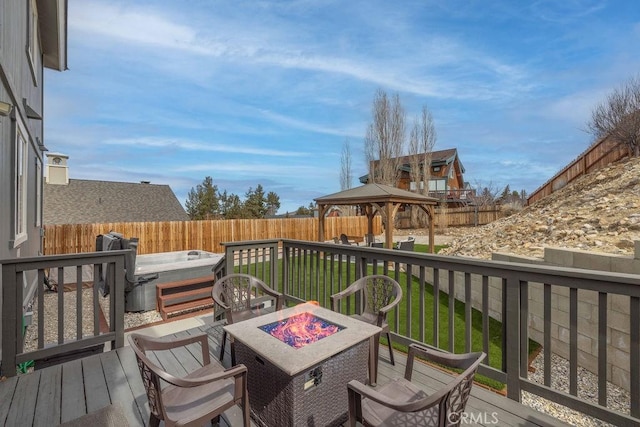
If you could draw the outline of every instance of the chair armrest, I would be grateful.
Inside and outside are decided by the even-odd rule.
[[[383,322],[386,318],[387,317],[387,313],[397,305],[399,304],[402,298],[402,291],[400,287],[399,292],[399,293],[395,299],[388,304],[388,305],[381,308],[380,309],[378,313],[378,326],[381,326]]]
[[[210,362],[210,358],[208,340],[207,334],[200,334],[196,335],[177,338],[175,337],[169,338],[161,338],[148,336],[144,335],[144,350],[147,351],[167,350],[196,343],[200,343],[202,352],[203,365],[208,365]]]
[[[333,311],[337,311],[338,309],[338,304],[340,300],[357,292],[360,290],[360,287],[350,286],[348,287],[342,291],[337,293],[330,296],[331,305]]]
[[[178,378],[171,375],[172,382],[164,378],[163,379],[173,385],[186,388],[199,386],[226,379],[241,377],[247,375],[247,367],[243,364],[239,364],[223,371],[201,377],[197,379]]]
[[[382,313],[386,314],[397,305],[400,303],[402,294],[400,296],[396,298],[390,303],[386,306],[382,307],[379,311]]]
[[[214,291],[212,291],[212,297],[215,303],[221,307],[224,311],[230,310],[230,306],[223,301],[218,294]]]
[[[284,300],[284,295],[281,293],[268,286],[267,285],[260,282],[256,282],[258,287],[265,293],[270,296],[276,299],[276,311],[278,311],[282,309]]]
[[[439,403],[440,393],[420,399],[409,401],[395,399],[389,396],[379,392],[367,386],[356,380],[351,380],[348,384],[348,389],[354,392],[361,397],[365,397],[384,406],[397,411],[404,412],[412,412],[420,410],[425,410]]]
[[[484,353],[478,352],[459,354],[449,353],[440,351],[417,344],[414,343],[409,345],[408,359],[408,363],[418,356],[436,363],[452,368],[461,369],[465,370],[477,362],[481,362],[485,357]]]
[[[413,343],[409,345],[405,375],[405,379],[411,380],[412,369],[415,357],[418,356],[446,367],[465,370],[458,376],[466,376],[471,371],[475,370],[480,363],[485,359],[486,355],[484,352],[477,352],[461,354],[456,354],[443,352]]]

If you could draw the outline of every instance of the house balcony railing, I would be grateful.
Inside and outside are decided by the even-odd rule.
[[[471,202],[475,194],[475,189],[448,189],[444,190],[429,191],[428,196],[443,200],[456,201],[466,201]]]
[[[396,279],[404,288],[404,297],[390,317],[390,327],[396,344],[419,342],[457,352],[475,350],[477,346],[488,354],[487,363],[481,367],[480,374],[506,385],[507,398],[520,402],[525,391],[616,425],[640,425],[640,277],[633,275],[425,254],[404,251],[284,239],[225,243],[227,271],[242,271],[256,276],[286,295],[289,304],[316,299],[324,307],[330,307],[330,295],[344,289],[356,279],[366,274],[385,274]],[[114,348],[123,345],[124,257],[126,250],[2,261],[3,298],[2,309],[2,359],[3,375],[7,375],[19,363],[83,348],[97,343],[111,341]],[[46,269],[65,266],[76,268],[79,288],[81,264],[97,265],[110,262],[115,283],[110,295],[109,332],[85,337],[78,323],[77,341],[56,343],[46,348],[41,340],[36,351],[24,352],[22,345],[22,285],[24,272],[33,271],[43,280]],[[544,334],[534,337],[541,345],[544,358],[544,380],[539,383],[528,378],[528,361],[531,333],[540,324]],[[589,360],[596,361],[593,370],[597,375],[597,396],[594,402],[580,394],[578,370]],[[607,404],[611,397],[607,390],[608,380],[618,379],[629,393],[628,412],[620,412]],[[567,390],[553,387],[552,353],[566,355],[569,365]],[[586,309],[596,331],[586,331],[583,320]],[[356,311],[359,301],[353,297],[346,314]],[[75,313],[63,313],[73,316],[80,322],[82,309],[79,303]],[[497,349],[494,325],[495,319],[500,321]],[[58,311],[63,305],[64,292],[58,292]],[[45,319],[38,318],[38,336]],[[590,332],[596,333],[588,341],[591,345],[584,347]],[[436,296],[427,306],[429,292]],[[92,305],[97,309],[97,291]],[[461,311],[447,309],[462,305]],[[623,342],[622,349],[611,346]],[[43,302],[39,292],[35,298]],[[587,350],[591,350],[596,354],[589,356]],[[460,322],[462,329],[453,326]]]
[[[36,368],[43,363],[50,363],[57,358],[61,360],[79,353],[101,349],[105,343],[110,343],[112,349],[122,347],[124,343],[124,291],[125,287],[124,262],[128,250],[46,256],[0,260],[2,272],[2,359],[1,365],[2,375],[9,377],[16,375],[16,366],[35,363]],[[25,324],[24,314],[30,307],[23,307],[25,284],[37,281],[34,298],[37,344],[26,350],[24,339]],[[102,310],[99,304],[98,270],[103,267],[110,285],[108,319],[102,318]],[[83,266],[89,266],[94,273],[89,292],[82,292],[87,282],[83,276]],[[50,272],[55,272],[51,282],[57,283],[55,295],[46,288]],[[75,283],[65,285],[65,270],[75,278]],[[46,338],[45,329],[57,338],[52,342]],[[45,299],[52,297],[50,310],[46,308]],[[68,303],[70,298],[76,298],[72,309]],[[70,290],[76,292],[65,292],[65,287]]]

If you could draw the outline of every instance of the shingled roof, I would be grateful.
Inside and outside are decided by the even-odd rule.
[[[134,183],[70,179],[68,185],[44,184],[43,221],[45,225],[120,222],[184,221],[189,219],[184,209],[169,186],[146,183]]]
[[[458,163],[463,174],[465,170],[458,156],[456,148],[444,149],[446,150],[433,151],[430,153],[431,157],[431,166],[445,166],[454,162],[458,157]],[[405,155],[397,158],[400,164],[399,168],[409,173],[411,166],[411,160],[415,155]],[[368,181],[368,174],[359,177],[359,181],[365,185]],[[416,154],[418,155],[420,163],[422,154]],[[379,160],[372,161],[377,164]]]

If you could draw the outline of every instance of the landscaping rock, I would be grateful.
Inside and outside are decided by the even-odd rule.
[[[634,241],[640,240],[640,169],[640,158],[634,158],[618,162],[596,172],[580,177],[565,187],[512,215],[481,227],[458,229],[448,248],[443,249],[439,254],[465,256],[490,259],[493,252],[497,251],[542,258],[545,247],[559,247],[579,249],[612,254],[634,255]]]

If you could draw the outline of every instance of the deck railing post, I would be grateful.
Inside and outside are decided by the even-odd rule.
[[[521,402],[520,381],[520,351],[521,347],[520,336],[520,279],[510,274],[506,279],[506,297],[503,301],[506,315],[503,324],[506,340],[503,344],[503,353],[506,353],[507,394],[507,397],[518,402]]]
[[[114,282],[115,283],[114,298],[115,306],[114,317],[111,321],[115,332],[115,348],[120,348],[124,346],[124,304],[125,282],[125,277],[124,260],[126,255],[122,255],[117,258],[115,262],[114,274],[116,275]]]
[[[234,260],[235,252],[233,246],[227,244],[223,247],[225,247],[225,274],[230,274],[234,272]]]
[[[278,269],[279,263],[279,244],[277,240],[276,242],[272,243],[270,247],[271,256],[270,257],[270,277],[271,283],[276,289],[279,282],[279,273]]]
[[[16,267],[13,263],[9,265],[2,265],[2,353],[1,374],[7,377],[11,377],[16,376],[16,363],[17,341],[15,338],[18,326],[17,293],[17,287]]]
[[[291,259],[290,253],[291,251],[291,247],[283,243],[283,267],[282,265],[283,273],[282,287],[283,286],[282,292],[284,296],[285,300],[289,294],[290,276],[290,271],[289,267]]]

